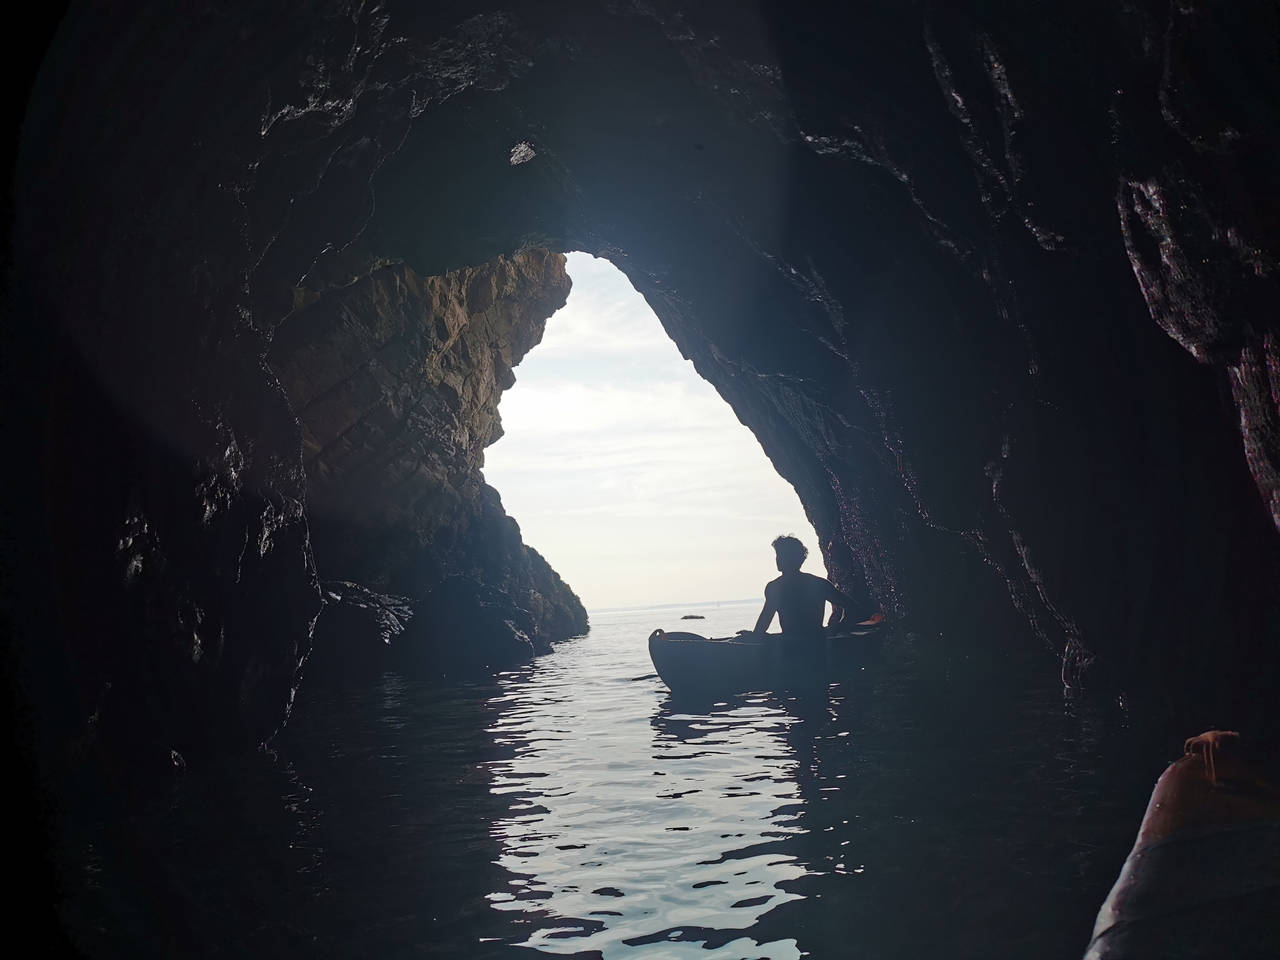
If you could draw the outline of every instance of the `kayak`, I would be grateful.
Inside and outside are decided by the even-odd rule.
[[[768,635],[762,637],[749,634],[723,638],[709,638],[693,633],[656,630],[649,637],[649,650],[656,672],[673,693],[692,695],[803,688],[826,684],[861,666],[876,648],[883,626],[878,624],[857,625],[846,632],[810,639]]]
[[[1157,781],[1132,851],[1098,914],[1085,960],[1140,960],[1144,958],[1272,958],[1280,954],[1280,788],[1267,780],[1265,768],[1246,752],[1233,732],[1212,731],[1187,741],[1187,755],[1171,764]]]

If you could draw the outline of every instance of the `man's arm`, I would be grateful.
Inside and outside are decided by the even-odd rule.
[[[776,612],[776,608],[770,588],[766,587],[764,605],[755,625],[753,632],[759,634],[767,633]]]
[[[841,624],[845,621],[849,609],[852,605],[852,600],[838,590],[830,581],[826,581],[828,589],[826,599],[832,606],[832,612],[827,624],[828,629]]]

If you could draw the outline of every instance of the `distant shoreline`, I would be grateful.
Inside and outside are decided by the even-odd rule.
[[[633,605],[595,608],[588,608],[588,614],[635,611],[652,609],[653,610],[681,608],[697,609],[718,606],[754,603],[760,603],[759,598],[744,598],[742,599],[701,601],[682,603],[672,603]]]

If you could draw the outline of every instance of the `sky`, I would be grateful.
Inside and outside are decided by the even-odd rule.
[[[763,584],[777,576],[770,541],[780,533],[795,533],[811,549],[804,570],[825,577],[816,537],[791,486],[776,473],[757,441],[715,391],[680,354],[643,298],[612,263],[581,253],[569,253],[566,266],[574,285],[565,306],[548,320],[545,336],[516,369],[516,384],[503,395],[498,408],[506,434],[486,451],[485,479],[500,492],[507,513],[519,522],[525,542],[540,551],[590,609],[763,597]]]

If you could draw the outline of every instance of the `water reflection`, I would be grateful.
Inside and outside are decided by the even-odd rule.
[[[684,714],[665,706],[653,712],[662,691],[653,680],[636,681],[576,671],[577,657],[542,663],[536,677],[510,676],[508,693],[492,702],[499,714],[490,731],[498,745],[511,748],[512,757],[492,764],[493,792],[508,797],[510,812],[492,826],[504,850],[498,862],[511,874],[505,888],[489,895],[495,909],[529,913],[537,924],[522,945],[549,953],[600,956],[800,956],[793,938],[761,943],[747,932],[765,912],[797,896],[783,886],[806,873],[795,857],[777,849],[777,839],[796,831],[796,761],[784,735],[794,718],[776,706],[760,702],[726,704],[705,714]]]
[[[1135,767],[1130,758],[1150,750],[1100,711],[1064,703],[1049,671],[1042,682],[982,686],[980,668],[924,666],[912,638],[899,638],[881,661],[839,682],[793,694],[754,694],[714,703],[674,702],[630,646],[612,645],[602,629],[591,641],[505,680],[489,733],[511,756],[492,764],[493,790],[508,799],[510,810],[491,825],[508,880],[488,897],[495,910],[520,917],[529,932],[519,943],[544,953],[593,957],[776,957],[823,956],[1076,957],[1084,947],[1092,917],[1126,850],[1160,759]]]
[[[88,797],[64,856],[81,870],[68,884],[63,923],[84,955],[96,957],[305,957],[494,956],[509,935],[496,927],[485,896],[499,879],[488,824],[504,808],[490,793],[486,762],[494,756],[484,707],[492,686],[442,687],[389,674],[358,690],[308,691],[275,751],[234,757],[220,767],[190,774],[142,810],[103,815],[100,802]]]
[[[596,619],[593,634],[493,683],[447,687],[388,675],[360,689],[307,693],[273,755],[253,754],[184,778],[151,808],[108,817],[95,797],[86,797],[88,823],[67,841],[66,862],[77,866],[63,918],[92,956],[451,956],[472,960],[541,954],[607,958],[998,957],[1075,960],[1084,948],[1095,913],[1125,856],[1161,760],[1159,748],[1089,704],[1064,704],[1051,671],[1004,669],[1002,683],[983,682],[986,665],[958,666],[902,637],[865,671],[802,694],[761,694],[702,704],[672,701],[649,667],[644,644],[654,613]]]
[[[113,957],[229,956],[243,951],[283,956],[302,952],[312,946],[316,909],[331,893],[324,881],[327,854],[318,835],[318,815],[310,789],[291,762],[277,757],[259,754],[234,759],[218,769],[180,780],[172,789],[127,815],[103,805],[104,796],[84,797],[64,841],[63,859],[79,868],[65,877],[62,922],[79,955]],[[282,880],[308,895],[286,899],[281,896]]]

